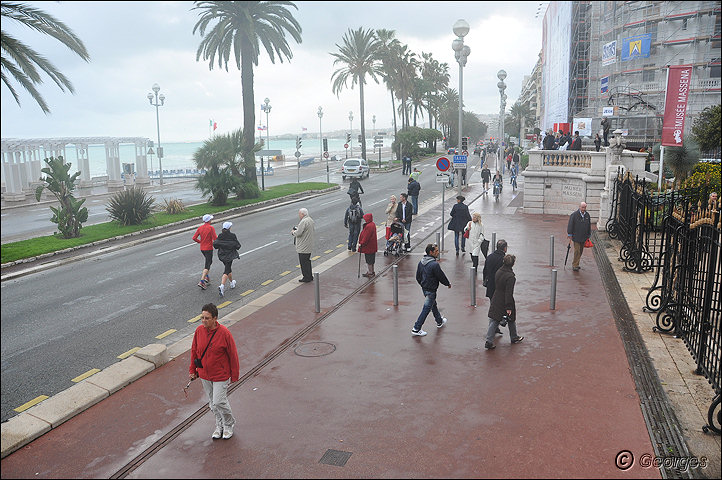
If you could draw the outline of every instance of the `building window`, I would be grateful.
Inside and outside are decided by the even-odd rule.
[[[681,30],[687,30],[688,24],[688,19],[686,18],[685,17],[682,21],[682,25]]]
[[[655,80],[655,72],[654,65],[652,64],[647,64],[649,65],[645,65],[645,69],[643,70],[642,81],[645,82],[651,82]],[[651,67],[649,68],[646,67]]]

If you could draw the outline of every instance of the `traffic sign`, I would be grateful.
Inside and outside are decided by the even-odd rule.
[[[444,172],[448,171],[450,164],[449,159],[445,157],[441,157],[436,161],[436,166],[439,171]]]
[[[325,158],[329,158],[329,152],[327,151],[323,153],[323,154]]]
[[[467,156],[465,155],[454,155],[453,158],[454,168],[463,169],[467,168]]]
[[[300,158],[301,154],[300,151],[296,151],[294,154],[296,158]]]
[[[344,148],[347,149],[349,148],[349,144],[347,142],[345,145],[344,143]]]
[[[469,152],[468,154],[468,150],[464,150],[462,153],[462,155],[467,156],[468,156]]]
[[[449,179],[449,175],[445,173],[437,173],[436,176],[436,183],[448,183]]]

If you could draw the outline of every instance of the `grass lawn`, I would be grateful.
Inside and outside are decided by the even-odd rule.
[[[327,189],[330,185],[323,182],[305,182],[301,183],[291,183],[267,188],[259,198],[242,200],[231,198],[225,206],[213,206],[206,203],[187,207],[184,212],[172,215],[161,212],[154,213],[146,222],[139,225],[123,226],[114,221],[82,227],[79,238],[66,239],[53,235],[43,236],[21,241],[3,244],[1,248],[1,263],[7,263],[21,259],[33,257],[47,253],[60,251],[69,248],[92,243],[98,241],[173,223],[186,219],[197,218],[206,213],[216,214],[234,208],[253,204],[311,190]],[[48,207],[48,218],[53,214]]]

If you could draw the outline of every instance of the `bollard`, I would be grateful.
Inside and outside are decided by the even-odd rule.
[[[550,266],[554,266],[554,235],[550,235]]]
[[[320,313],[320,289],[319,274],[317,271],[315,274],[314,272],[315,294],[315,311],[316,313]]]
[[[392,265],[393,279],[393,304],[394,306],[398,306],[398,265]]]
[[[557,271],[556,269],[552,269],[551,286],[551,287],[550,309],[555,311],[556,295],[557,275]]]
[[[436,244],[439,248],[439,258],[441,258],[441,253],[443,249],[443,245],[441,243],[442,235],[440,232],[436,232]]]
[[[471,301],[470,306],[476,306],[476,270],[473,266],[471,267],[470,268],[470,283]]]
[[[493,232],[492,235],[492,239],[490,247],[491,251],[496,251],[496,242],[497,244],[496,236],[496,232]]]

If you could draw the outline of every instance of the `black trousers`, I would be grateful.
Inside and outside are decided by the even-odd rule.
[[[305,280],[313,280],[311,261],[310,259],[311,255],[310,253],[298,253],[299,261],[304,281]]]

